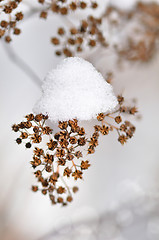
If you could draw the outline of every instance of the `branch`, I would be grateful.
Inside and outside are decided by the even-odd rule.
[[[22,58],[17,55],[17,54],[10,45],[6,45],[4,42],[3,47],[4,45],[4,49],[11,61],[25,73],[28,77],[32,79],[35,84],[40,88],[41,86],[41,79],[39,77],[34,71]]]

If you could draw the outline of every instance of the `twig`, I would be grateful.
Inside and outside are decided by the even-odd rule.
[[[28,77],[32,79],[35,84],[40,88],[41,86],[41,81],[39,77],[38,76],[28,64],[20,57],[15,52],[11,46],[7,45],[4,43],[3,45],[4,49],[11,61],[25,73]]]

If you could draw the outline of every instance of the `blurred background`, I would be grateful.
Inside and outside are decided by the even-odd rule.
[[[50,37],[56,34],[57,28],[63,25],[64,18],[53,14],[46,20],[39,19],[38,7],[35,1],[26,0],[23,9],[27,16],[30,6],[37,11],[21,23],[22,34],[14,39],[9,45],[1,41],[0,46],[0,89],[1,129],[0,139],[1,143],[0,156],[0,239],[5,240],[71,239],[132,240],[159,239],[159,214],[158,210],[159,196],[159,113],[158,109],[159,101],[159,56],[158,52],[150,62],[121,65],[117,65],[111,55],[106,58],[101,56],[97,59],[94,54],[84,53],[83,57],[91,61],[104,72],[114,71],[113,86],[116,94],[123,94],[126,99],[137,99],[137,106],[142,118],[133,122],[137,129],[135,135],[125,146],[121,146],[116,139],[115,133],[106,137],[101,137],[99,146],[94,156],[90,158],[92,166],[84,176],[84,181],[78,182],[79,191],[74,197],[74,201],[66,207],[52,206],[48,198],[39,193],[34,194],[31,189],[34,179],[29,162],[32,156],[32,152],[23,146],[17,146],[15,140],[17,135],[10,130],[12,125],[21,121],[25,115],[31,112],[34,105],[41,95],[41,82],[49,70],[55,67],[63,58],[54,56],[54,48],[50,43]],[[124,0],[109,1],[123,8],[129,8],[135,1]],[[99,10],[95,13],[98,15],[109,2],[101,0]],[[80,13],[72,18],[82,18]]]

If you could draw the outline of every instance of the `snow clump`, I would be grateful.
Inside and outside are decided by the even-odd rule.
[[[75,57],[71,57],[65,59],[54,69],[49,72],[44,80],[42,87],[43,92],[41,97],[34,107],[34,112],[39,113],[48,114],[50,120],[54,122],[59,121],[67,121],[72,119],[83,120],[90,120],[95,117],[100,113],[109,113],[113,112],[116,108],[118,104],[117,99],[113,92],[112,86],[108,84],[101,74],[96,70],[92,64],[85,60],[81,58]]]

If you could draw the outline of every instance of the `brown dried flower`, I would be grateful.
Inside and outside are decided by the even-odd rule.
[[[12,126],[12,130],[17,133],[20,132],[20,136],[15,140],[19,144],[24,142],[26,148],[33,148],[33,159],[29,162],[34,170],[34,174],[37,180],[38,184],[37,186],[32,186],[33,192],[41,191],[43,195],[49,195],[52,204],[61,204],[64,206],[73,200],[72,194],[77,192],[78,188],[76,187],[71,188],[66,184],[67,178],[72,178],[76,180],[83,178],[83,171],[86,171],[91,165],[88,160],[81,160],[86,149],[88,154],[93,154],[99,143],[98,141],[100,134],[105,135],[110,134],[111,130],[115,130],[118,135],[118,140],[122,145],[132,137],[135,131],[135,127],[128,121],[123,121],[121,116],[123,113],[122,108],[126,108],[124,114],[133,114],[137,111],[135,107],[124,107],[124,98],[118,98],[119,104],[118,110],[111,114],[100,113],[97,117],[97,122],[100,124],[94,126],[94,131],[90,137],[87,136],[85,129],[78,124],[78,120],[76,119],[60,122],[58,123],[59,131],[53,134],[53,129],[46,125],[48,117],[40,113],[36,115],[32,114],[33,113],[26,115],[26,121],[21,122]],[[114,121],[113,124],[108,120]]]

